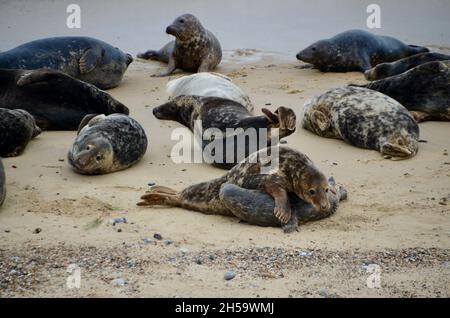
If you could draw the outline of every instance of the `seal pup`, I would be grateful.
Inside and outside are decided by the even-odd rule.
[[[450,60],[450,55],[441,54],[439,53],[430,52],[428,53],[423,53],[410,56],[391,63],[382,63],[364,73],[366,79],[370,81],[378,80],[397,75],[405,72],[415,67],[429,62]]]
[[[278,227],[282,225],[280,221],[273,214],[275,202],[271,196],[261,191],[253,190],[248,190],[232,184],[222,184],[220,191],[220,198],[225,206],[232,211],[233,215],[241,220],[253,225],[272,227]],[[292,211],[296,216],[299,225],[325,218],[333,214],[337,211],[340,201],[347,200],[347,191],[343,186],[336,183],[333,177],[329,177],[329,188],[328,197],[331,208],[326,211],[318,211],[311,205],[302,200],[297,196],[291,193],[289,195],[289,199]]]
[[[4,169],[1,157],[0,158],[0,207],[1,207],[5,199],[6,195],[5,175]]]
[[[267,109],[263,108],[263,116],[253,116],[246,107],[234,101],[217,97],[187,96],[181,95],[164,104],[153,109],[154,116],[159,119],[176,121],[195,132],[196,124],[201,121],[202,132],[212,129],[218,129],[222,134],[213,136],[214,138],[204,135],[197,141],[202,147],[202,151],[213,146],[213,140],[216,145],[221,142],[222,146],[218,149],[211,149],[211,156],[207,161],[222,169],[229,169],[255,151],[271,145],[273,135],[271,129],[279,128],[278,135],[280,139],[290,135],[296,130],[296,115],[291,108],[279,107],[274,113]],[[222,155],[217,153],[217,158],[215,150],[220,151]],[[233,129],[231,135],[229,129]]]
[[[287,147],[282,146],[278,147],[273,146],[254,153],[234,167],[223,176],[216,179],[191,186],[180,192],[166,187],[155,187],[142,196],[138,206],[153,206],[158,205],[179,207],[207,214],[233,216],[233,212],[224,203],[220,197],[220,190],[223,184],[233,184],[244,189],[261,191],[270,195],[274,201],[273,213],[287,231],[292,231],[298,224],[295,213],[293,215],[289,199],[289,193],[295,194],[300,198],[313,206],[315,210],[322,212],[328,211],[332,208],[328,198],[329,186],[326,178],[306,155]],[[270,173],[263,169],[277,162],[277,169],[269,169]]]
[[[24,110],[19,109],[15,110],[0,108],[0,157],[12,157],[21,155],[25,149],[29,141],[40,134],[41,130],[36,124],[33,116]]]
[[[376,150],[382,153],[385,157],[396,160],[410,158],[416,155],[418,151],[419,128],[416,122],[407,109],[393,99],[381,93],[364,88],[356,87],[346,87],[331,90],[319,96],[313,97],[305,103],[301,123],[303,128],[323,137],[341,139],[348,143],[357,147]]]
[[[168,43],[162,48],[159,50],[150,50],[143,53],[138,54],[137,57],[142,59],[159,61],[167,64],[174,50],[176,41],[175,40]]]
[[[429,52],[428,48],[411,45],[407,45],[392,37],[375,35],[369,32],[362,30],[350,30],[341,33],[329,39],[321,40],[311,45],[298,53],[296,57],[300,60],[314,65],[314,67],[323,72],[344,72],[359,71],[364,72],[383,62],[391,62],[409,56],[420,53]]]
[[[68,153],[68,161],[75,171],[82,174],[93,175],[104,174],[126,169],[135,164],[143,157],[147,149],[148,141],[144,130],[137,121],[123,114],[112,114],[108,116],[102,115],[89,115],[85,117],[80,125],[78,135]]]
[[[96,86],[101,89],[109,89],[118,86],[122,79],[125,72],[130,64],[133,60],[132,55],[124,53],[119,49],[97,39],[86,37],[52,37],[38,40],[26,43],[8,51],[0,53],[0,68],[9,69],[19,69],[32,70],[44,68],[60,71],[73,77]]]
[[[0,69],[0,107],[10,109],[22,108],[31,114],[35,119],[38,126],[44,130],[76,130],[84,117],[88,114],[105,114],[120,113],[129,114],[128,108],[113,98],[108,94],[100,90],[95,86],[73,78],[63,73],[57,71],[44,69],[36,70],[12,70]]]
[[[353,86],[365,87],[385,94],[393,98],[407,108],[411,113],[417,122],[421,122],[429,120],[450,121],[450,61],[436,61],[420,65],[404,73],[373,82],[366,85],[355,85]]]
[[[205,72],[191,75],[185,76],[169,81],[166,87],[166,89],[170,99],[182,95],[194,95],[208,97],[218,97],[232,100],[243,105],[249,112],[253,113],[254,107],[248,95],[243,92],[238,86],[233,83],[230,78],[224,75],[216,73],[209,73]]]
[[[154,58],[168,63],[168,68],[166,72],[154,76],[166,76],[171,74],[178,68],[190,72],[207,72],[215,69],[222,59],[222,51],[220,43],[212,33],[204,28],[198,19],[193,14],[184,14],[175,19],[171,25],[167,27],[165,32],[176,37],[175,41],[168,44],[158,52],[150,51],[138,55],[138,57],[145,58]]]

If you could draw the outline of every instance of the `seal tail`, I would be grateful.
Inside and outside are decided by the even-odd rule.
[[[159,186],[155,186],[150,189],[145,195],[141,196],[141,201],[137,203],[137,206],[171,206],[175,207],[180,205],[179,192],[173,189],[166,187]]]

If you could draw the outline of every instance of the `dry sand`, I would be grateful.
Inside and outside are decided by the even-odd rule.
[[[90,177],[76,174],[68,167],[66,155],[76,132],[46,132],[30,143],[24,154],[16,158],[4,159],[8,192],[6,202],[0,210],[0,296],[64,296],[89,297],[94,296],[183,297],[351,297],[378,296],[399,297],[450,297],[450,123],[428,122],[420,125],[422,142],[418,155],[413,159],[395,162],[384,160],[378,152],[355,148],[337,140],[323,139],[301,129],[287,139],[288,145],[305,153],[313,159],[321,170],[347,186],[350,196],[333,217],[317,222],[303,225],[298,233],[286,235],[279,228],[263,228],[240,223],[237,219],[206,215],[173,208],[139,208],[134,206],[150,181],[178,189],[222,175],[223,171],[204,164],[174,164],[169,157],[174,141],[170,140],[171,129],[181,126],[176,123],[155,120],[151,109],[166,100],[165,87],[168,78],[153,78],[149,75],[162,71],[164,65],[154,62],[137,61],[132,64],[121,86],[108,92],[131,108],[131,115],[143,125],[149,137],[149,149],[140,163],[130,169],[108,175]],[[217,71],[229,75],[237,85],[249,94],[257,108],[266,107],[274,110],[279,106],[292,107],[298,114],[305,100],[330,88],[365,82],[361,73],[323,74],[311,69],[303,69],[297,61],[272,55],[240,51],[229,55]],[[377,263],[381,268],[381,289],[371,289],[366,286],[367,273],[364,266]],[[67,266],[73,262],[81,267],[81,289],[66,288]],[[111,225],[111,217],[127,217],[128,223]],[[227,283],[223,277],[226,270],[234,270],[237,276]],[[121,277],[128,283],[123,286],[114,286],[110,281]],[[162,234],[162,241],[152,239],[155,233]]]

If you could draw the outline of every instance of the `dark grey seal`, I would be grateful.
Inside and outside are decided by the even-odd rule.
[[[350,30],[339,34],[329,39],[319,41],[311,45],[297,54],[297,59],[314,65],[314,67],[323,72],[344,72],[359,71],[363,72],[381,63],[395,61],[408,56],[429,51],[427,48],[413,45],[407,45],[392,37],[375,35],[369,32],[361,30]]]
[[[193,14],[184,14],[176,19],[171,25],[167,27],[166,32],[176,37],[176,40],[167,44],[160,51],[149,51],[138,55],[138,57],[148,59],[152,58],[158,60],[168,63],[168,67],[167,71],[159,76],[168,76],[178,68],[190,72],[206,72],[214,70],[221,61],[222,57],[222,51],[220,43],[212,33],[204,28],[198,19]]]
[[[78,172],[82,174],[93,175],[104,174],[126,169],[137,163],[144,155],[147,149],[148,141],[144,130],[138,122],[128,116],[121,114],[113,114],[108,116],[102,115],[90,115],[85,117],[80,125],[79,132],[68,154],[68,159],[71,166]]]
[[[9,69],[22,69],[31,70],[43,68],[57,70],[67,74],[73,77],[92,84],[102,89],[109,89],[118,86],[123,76],[129,65],[133,60],[130,54],[125,54],[119,49],[97,39],[86,37],[52,37],[38,40],[26,43],[8,51],[0,53],[0,68]]]
[[[12,157],[21,155],[25,149],[29,141],[41,133],[41,129],[37,127],[33,116],[24,110],[19,109],[17,110],[12,110],[0,108],[0,157]]]
[[[89,114],[103,114],[122,113],[129,114],[128,108],[103,91],[92,85],[76,79],[57,71],[44,69],[28,71],[24,70],[10,70],[0,69],[0,107],[10,109],[24,109],[34,117],[38,126],[44,130],[76,130],[84,117]]]
[[[378,91],[391,97],[400,103],[408,109],[414,117],[417,122],[421,122],[429,120],[450,121],[450,61],[436,61],[423,64],[411,69],[407,72],[370,83],[362,86],[373,90]]]

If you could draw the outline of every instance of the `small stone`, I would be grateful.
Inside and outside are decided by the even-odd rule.
[[[202,257],[198,257],[195,261],[196,264],[201,265],[203,264],[203,260]]]
[[[236,275],[236,273],[234,271],[230,270],[231,271],[227,271],[224,276],[224,279],[228,281],[234,279]]]
[[[152,187],[150,186],[155,186],[156,184],[156,182],[150,182],[149,181],[148,186]]]
[[[127,284],[127,282],[122,278],[118,278],[111,281],[111,283],[115,286],[123,286]]]
[[[286,144],[289,143],[285,140],[280,140],[279,143],[282,144]]]
[[[167,240],[163,243],[167,246],[173,244],[173,241],[169,240]]]
[[[42,230],[41,228],[36,228],[33,232],[33,234],[38,234],[43,231]]]
[[[158,233],[156,233],[152,236],[157,240],[162,240],[162,236]]]
[[[122,229],[118,228],[117,231],[117,232],[121,233],[119,232],[122,232]]]
[[[327,293],[326,289],[322,289],[319,291],[319,295],[325,298],[329,297],[328,296],[328,293]]]
[[[149,244],[153,242],[153,240],[149,238],[147,238],[147,237],[143,239],[143,241],[145,244]]]
[[[211,253],[208,257],[211,261],[215,260],[215,256],[212,254]]]
[[[113,226],[119,223],[127,223],[127,219],[124,217],[116,217],[118,218],[114,218],[110,220],[110,222]]]
[[[185,254],[189,253],[189,249],[185,248],[180,248],[180,252],[184,254]]]

